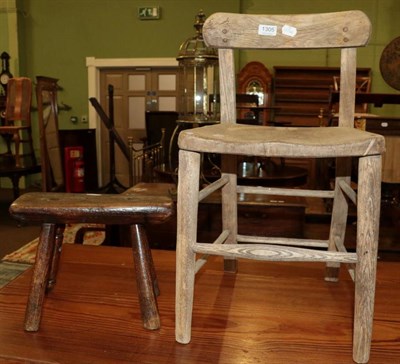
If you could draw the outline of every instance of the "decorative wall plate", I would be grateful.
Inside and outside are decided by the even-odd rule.
[[[400,91],[400,37],[397,37],[390,42],[384,49],[381,56],[380,63],[380,71],[385,82],[392,87]]]

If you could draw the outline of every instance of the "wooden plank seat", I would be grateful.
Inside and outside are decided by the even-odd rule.
[[[130,240],[132,246],[141,314],[144,327],[151,330],[160,328],[160,320],[157,306],[156,297],[159,293],[156,274],[143,223],[161,223],[168,219],[173,213],[173,202],[168,196],[142,196],[134,194],[115,195],[32,192],[24,194],[14,201],[10,207],[10,214],[20,221],[37,222],[42,224],[30,293],[26,309],[25,324],[25,331],[35,331],[39,329],[45,295],[55,284],[65,225],[69,223],[92,223],[109,225],[113,224],[121,227],[123,237]]]

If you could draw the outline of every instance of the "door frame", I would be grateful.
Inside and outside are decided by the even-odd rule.
[[[100,70],[103,68],[123,68],[146,67],[178,67],[178,61],[174,58],[106,58],[86,57],[86,63],[88,79],[88,98],[94,97],[98,100],[100,100]],[[96,129],[100,127],[101,120],[88,100],[88,116],[89,128]],[[96,133],[96,142],[98,173],[99,186],[103,185],[102,177],[101,146],[100,133]]]

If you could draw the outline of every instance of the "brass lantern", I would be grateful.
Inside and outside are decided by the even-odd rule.
[[[217,97],[219,88],[218,71],[218,54],[216,49],[208,47],[204,41],[202,31],[203,26],[206,16],[201,9],[196,17],[194,27],[196,31],[196,35],[183,42],[180,48],[177,58],[179,62],[179,86],[180,84],[178,105],[179,117],[178,123],[205,124],[216,123],[219,118],[219,99],[217,103]]]

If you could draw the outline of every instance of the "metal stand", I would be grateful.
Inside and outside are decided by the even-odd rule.
[[[115,169],[115,143],[117,143],[124,155],[129,161],[129,153],[128,149],[126,145],[120,136],[117,132],[114,126],[114,109],[113,98],[114,90],[112,85],[108,85],[109,109],[109,115],[108,117],[95,97],[89,99],[92,105],[96,110],[109,132],[109,144],[110,174],[109,182],[104,186],[99,189],[99,193],[117,194],[123,192],[128,188],[119,182],[116,176]]]

